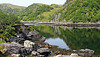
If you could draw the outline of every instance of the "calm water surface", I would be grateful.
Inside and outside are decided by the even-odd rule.
[[[80,49],[87,49],[85,48],[90,49],[91,49],[95,51],[96,52],[98,53],[96,54],[100,54],[100,28],[89,28],[91,27],[87,28],[86,27],[84,28],[85,27],[79,28],[69,28],[65,26],[41,26],[31,25],[31,27],[32,27],[45,37],[46,37],[46,41],[45,42],[50,44],[51,45],[55,45],[59,47],[57,48],[68,49],[66,50],[70,49],[74,50],[75,48],[75,50]]]
[[[60,48],[68,50],[70,49],[67,45],[64,40],[58,37],[59,38],[52,38],[46,39],[46,41],[45,42],[50,44],[51,45],[59,46],[57,47]]]

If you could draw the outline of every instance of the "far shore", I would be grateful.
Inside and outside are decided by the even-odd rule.
[[[67,23],[57,22],[40,22],[28,21],[21,21],[21,24],[44,24],[49,25],[62,26],[75,27],[100,27],[100,22],[92,23],[81,23],[83,22],[78,23],[66,22]]]

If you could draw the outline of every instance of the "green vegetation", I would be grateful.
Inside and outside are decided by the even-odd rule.
[[[4,13],[0,10],[0,38],[5,39],[12,37],[13,34],[14,36],[15,31],[14,33],[15,28],[13,26],[14,24],[19,23],[20,19],[19,21],[16,15],[15,17],[15,15],[10,13],[9,15],[8,13],[8,15]]]
[[[11,13],[17,15],[19,15],[22,10],[26,8],[22,6],[18,6],[10,4],[0,4],[0,8],[3,12],[8,14]]]
[[[49,17],[52,17],[54,15],[55,11],[61,8],[63,6],[61,5],[55,5],[57,4],[48,5],[36,3],[34,4],[33,4],[29,6],[20,13],[19,16],[22,21],[38,21],[47,22],[51,21],[52,18]]]
[[[37,16],[39,19],[37,19],[43,22],[50,22],[52,19],[53,14],[54,16],[55,11],[58,11],[56,10],[60,8],[53,8],[55,9],[48,11],[50,12],[45,12]]]
[[[35,12],[36,8],[37,8],[42,5],[44,4],[34,3],[36,4],[33,4],[29,6],[22,11],[21,11],[19,15],[22,20],[25,19],[26,19],[26,17],[30,15],[30,14]]]
[[[19,23],[20,19],[19,21],[18,19],[15,15],[10,13],[11,14],[7,14],[3,13],[0,9],[0,44],[3,43],[4,43],[6,42],[2,39],[8,39],[15,35],[15,29],[14,26],[13,28],[14,24]],[[3,49],[0,45],[0,52],[4,53],[3,50]]]
[[[65,4],[63,6],[61,5],[54,4],[48,5],[36,3],[29,6],[27,8],[13,5],[9,4],[0,4],[0,9],[5,13],[13,13],[17,15],[22,21],[36,21],[49,22],[55,20],[53,19],[57,19],[57,21],[62,22],[71,22],[76,23],[81,22],[85,23],[90,22],[94,22],[92,23],[96,22],[100,22],[100,16],[99,18],[100,14],[100,1],[98,0],[67,0]]]
[[[100,16],[99,18],[100,14],[100,0],[66,0],[68,1],[64,4],[63,9],[59,10],[56,14],[61,13],[61,15],[59,19],[59,22],[62,22],[65,18],[66,22],[84,22],[86,22],[84,23],[89,22],[96,22],[100,21]]]
[[[38,7],[37,7],[35,11],[29,14],[25,14],[29,16],[24,16],[23,20],[26,21],[33,21],[39,19],[41,19],[42,17],[41,15],[40,18],[38,17],[36,17],[44,12],[47,12],[53,9],[54,8],[48,5],[42,5]]]

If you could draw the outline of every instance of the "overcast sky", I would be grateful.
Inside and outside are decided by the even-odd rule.
[[[8,3],[16,5],[24,6],[28,6],[34,3],[38,3],[49,4],[49,5],[52,4],[64,4],[66,0],[0,0],[0,4],[3,3]]]

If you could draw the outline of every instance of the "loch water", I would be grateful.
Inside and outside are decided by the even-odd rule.
[[[31,24],[30,26],[33,28],[45,37],[46,37],[46,38],[45,42],[51,45],[59,46],[57,47],[59,48],[66,49],[66,50],[70,49],[74,50],[85,49],[90,49],[95,51],[95,54],[100,55],[100,27],[74,27],[60,26],[54,26],[50,25],[52,26],[44,25],[37,25]],[[29,25],[28,23],[27,25]]]

